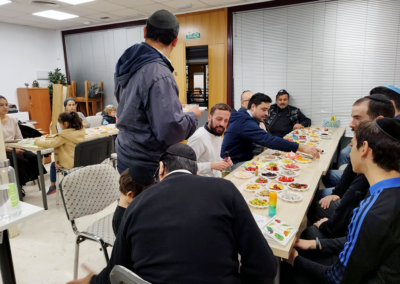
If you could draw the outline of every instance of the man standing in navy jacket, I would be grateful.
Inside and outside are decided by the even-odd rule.
[[[279,137],[274,136],[259,127],[259,123],[265,120],[271,103],[272,102],[270,97],[261,93],[257,93],[252,96],[249,102],[248,110],[233,110],[229,122],[229,126],[225,132],[221,152],[221,157],[223,157],[225,151],[229,151],[230,156],[234,164],[236,164],[250,160],[253,158],[253,149],[252,142],[269,148],[288,152],[292,151],[293,152],[299,151],[310,154],[314,157],[319,158],[319,151],[314,147],[300,145],[294,142],[287,141]]]

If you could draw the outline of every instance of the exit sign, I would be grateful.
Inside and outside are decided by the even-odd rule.
[[[187,34],[186,37],[186,39],[199,39],[200,37],[200,32],[196,32],[196,33]]]

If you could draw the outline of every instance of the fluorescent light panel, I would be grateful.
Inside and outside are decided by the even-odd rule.
[[[72,5],[76,5],[89,2],[96,1],[94,0],[57,0],[60,2],[64,2]]]
[[[38,16],[49,18],[57,20],[64,20],[79,17],[79,16],[71,14],[61,12],[53,10],[49,10],[45,11],[36,13],[33,13],[33,15]]]
[[[7,4],[12,2],[8,0],[7,0],[0,0],[0,5],[2,5]]]

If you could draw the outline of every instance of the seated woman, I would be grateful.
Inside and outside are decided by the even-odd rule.
[[[20,185],[22,186],[26,185],[26,182],[31,181],[38,179],[39,173],[37,157],[33,152],[16,149],[17,159],[17,165],[14,165],[14,162],[12,158],[12,149],[7,147],[6,148],[6,153],[7,157],[10,161],[12,167],[18,167]],[[18,126],[18,119],[11,117],[7,115],[9,108],[8,102],[6,98],[0,95],[0,114],[2,125],[3,137],[5,141],[9,141],[19,139],[23,139],[20,130]],[[25,196],[25,192],[22,188],[22,195]],[[46,171],[44,168],[44,174]]]
[[[66,98],[64,102],[65,111],[69,113],[70,112],[76,112],[76,105],[77,107],[75,100],[72,98]],[[83,127],[88,128],[92,127],[85,117],[81,112],[77,112],[77,113],[82,121]]]
[[[59,115],[58,121],[62,129],[62,131],[49,139],[39,138],[35,139],[35,144],[41,147],[50,148],[54,148],[54,154],[55,162],[52,163],[50,169],[50,177],[51,185],[46,195],[50,195],[56,192],[56,171],[55,164],[64,168],[69,169],[73,168],[74,162],[74,153],[76,144],[85,140],[85,131],[80,118],[76,112],[69,112],[71,113],[64,112]]]

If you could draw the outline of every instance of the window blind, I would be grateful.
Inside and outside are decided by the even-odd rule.
[[[290,104],[300,108],[316,125],[322,125],[322,118],[334,116],[341,120],[341,126],[347,127],[345,136],[352,136],[352,132],[348,127],[351,117],[352,104],[358,99],[369,94],[370,90],[376,86],[388,84],[400,85],[400,52],[398,52],[400,40],[400,1],[392,0],[341,0],[337,1],[315,2],[297,5],[250,11],[238,12],[233,15],[233,56],[234,78],[234,108],[240,108],[240,96],[243,91],[262,92],[270,96],[274,103],[276,94],[281,89],[286,89],[291,95]]]

